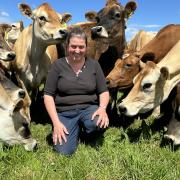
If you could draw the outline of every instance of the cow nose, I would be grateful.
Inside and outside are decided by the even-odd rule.
[[[119,107],[120,112],[125,114],[127,112],[127,108],[123,105],[121,104],[117,107]]]
[[[18,93],[19,97],[23,99],[25,96],[25,91],[24,90],[20,90]]]
[[[64,38],[66,36],[68,31],[64,29],[60,29],[62,30],[59,30],[59,32]]]
[[[8,56],[8,59],[13,60],[14,60],[15,56],[16,56],[15,53],[10,53],[6,56]]]

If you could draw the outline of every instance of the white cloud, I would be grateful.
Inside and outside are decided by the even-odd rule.
[[[8,13],[4,11],[0,11],[0,16],[7,17],[9,17],[9,14]]]
[[[138,33],[138,31],[143,30],[150,32],[156,33],[162,26],[157,24],[141,25],[143,24],[127,24],[127,29],[125,30],[126,34],[126,40],[129,41],[134,37],[134,35]]]
[[[8,13],[4,11],[0,11],[0,23],[12,23],[12,21],[9,14]]]

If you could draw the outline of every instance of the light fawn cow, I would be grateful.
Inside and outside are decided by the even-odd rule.
[[[16,40],[17,40],[20,34],[24,28],[23,22],[21,21],[14,23],[11,24],[11,29],[10,31],[6,31],[5,33],[5,37],[4,37],[6,41],[11,48],[12,49]]]
[[[24,29],[15,43],[14,48],[16,55],[16,60],[13,64],[14,69],[18,73],[20,78],[24,83],[27,90],[29,92],[34,89],[36,89],[39,85],[45,81],[52,60],[50,56],[50,52],[46,51],[48,46],[60,43],[62,39],[66,36],[66,28],[65,24],[71,17],[71,15],[66,13],[62,15],[59,14],[54,11],[49,4],[45,3],[32,11],[28,5],[24,4],[19,4],[19,8],[21,12],[25,15],[29,17],[33,20],[33,24]]]
[[[148,61],[145,66],[136,76],[133,81],[134,81],[134,85],[127,97],[123,99],[121,103],[118,106],[121,112],[128,116],[133,116],[138,114],[139,113],[144,113],[149,111],[157,107],[163,102],[167,99],[171,91],[180,81],[180,56],[179,52],[180,46],[180,41],[178,41],[174,46],[168,53],[159,63],[155,64],[154,62]]]
[[[15,52],[13,51],[12,50],[7,43],[4,38],[6,32],[10,31],[12,27],[10,26],[12,25],[6,24],[0,24],[0,60],[4,60],[2,61],[1,62],[2,65],[3,61],[9,61],[14,60],[15,56]]]

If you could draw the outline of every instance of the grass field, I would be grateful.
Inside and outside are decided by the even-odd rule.
[[[122,128],[114,127],[110,127],[104,134],[103,141],[99,139],[94,146],[82,144],[81,142],[75,154],[70,157],[66,157],[58,154],[53,151],[49,140],[51,136],[51,125],[49,124],[44,125],[32,123],[31,126],[32,136],[38,140],[38,148],[33,152],[26,152],[22,146],[6,147],[0,153],[0,179],[5,180],[19,180],[23,179],[32,180],[45,180],[47,179],[60,180],[129,180],[141,179],[143,180],[180,180],[180,150],[175,151],[170,144],[160,147],[162,137],[162,133],[160,132],[153,133],[149,131],[149,136],[145,136],[146,133],[141,133],[137,141],[131,141],[126,130],[125,132]],[[136,126],[130,130],[136,132],[140,127]]]

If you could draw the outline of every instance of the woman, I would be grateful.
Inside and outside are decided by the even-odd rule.
[[[70,155],[75,152],[78,144],[79,124],[83,124],[85,130],[88,134],[101,129],[102,128],[107,128],[109,124],[109,120],[106,112],[106,108],[108,104],[109,100],[109,93],[107,89],[104,75],[102,71],[98,62],[89,58],[86,58],[87,40],[85,33],[79,28],[74,28],[69,33],[67,37],[66,50],[67,57],[56,60],[53,64],[47,78],[44,93],[44,100],[45,106],[52,121],[53,125],[53,135],[54,149],[61,154]]]

